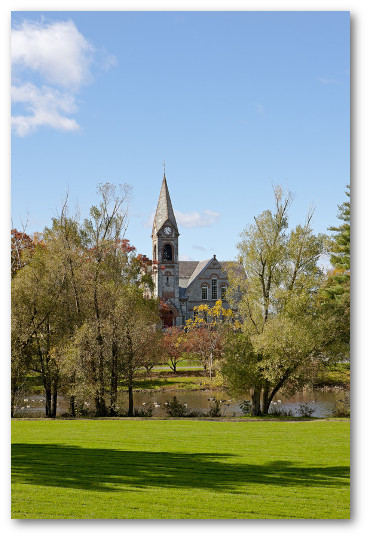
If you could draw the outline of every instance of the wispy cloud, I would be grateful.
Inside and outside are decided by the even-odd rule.
[[[208,227],[214,224],[219,221],[221,215],[217,212],[207,209],[201,212],[203,213],[196,212],[188,213],[184,213],[177,211],[175,212],[177,223],[181,226],[185,228]]]
[[[219,221],[221,214],[217,212],[210,210],[205,209],[200,213],[195,211],[190,213],[183,213],[179,211],[175,211],[175,215],[177,222],[178,226],[185,228],[209,227]],[[143,226],[147,228],[152,228],[154,220],[155,214],[154,210],[146,220],[142,221]],[[199,250],[203,247],[195,247],[193,248],[198,248]]]
[[[155,211],[153,211],[147,219],[142,221],[143,226],[146,228],[152,228],[153,226],[154,219],[155,215]]]
[[[56,129],[67,131],[74,131],[80,128],[75,119],[67,117],[65,114],[69,114],[76,111],[75,99],[73,95],[62,93],[56,89],[44,86],[39,89],[31,83],[27,83],[20,86],[12,86],[12,99],[13,103],[20,103],[24,104],[25,108],[29,113],[28,115],[18,115],[12,117],[12,125],[13,129],[17,135],[22,137],[27,135],[32,131],[41,126],[47,126]]]
[[[39,127],[44,126],[66,131],[72,131],[79,128],[77,121],[67,116],[77,111],[75,99],[82,86],[91,83],[93,79],[91,65],[96,63],[98,57],[102,68],[108,69],[115,62],[114,57],[110,56],[104,51],[97,51],[78,30],[73,21],[61,21],[52,23],[24,21],[19,25],[11,30],[11,44],[12,78],[14,82],[12,89],[12,100],[14,104],[21,105],[28,114],[16,115],[12,118],[12,125],[16,135],[25,136]]]
[[[195,250],[203,251],[203,252],[207,250],[205,247],[198,245],[194,245],[191,247]]]
[[[264,115],[265,113],[265,109],[264,105],[263,105],[259,102],[254,102],[253,105],[256,110],[257,113],[261,115]]]
[[[319,82],[323,83],[321,84],[330,85],[328,84],[340,85],[340,82],[338,80],[331,78],[318,77]]]

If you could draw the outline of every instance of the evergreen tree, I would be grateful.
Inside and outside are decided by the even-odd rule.
[[[350,289],[350,187],[348,184],[346,194],[349,200],[340,205],[337,217],[344,222],[339,226],[333,226],[328,229],[334,232],[331,242],[331,255],[330,260],[334,269],[330,275],[327,287],[325,289],[325,295],[330,299],[337,300],[340,304],[349,301]]]
[[[349,355],[350,333],[350,185],[346,194],[349,200],[339,206],[339,211],[337,216],[343,223],[339,226],[333,226],[328,229],[336,233],[331,237],[330,248],[331,255],[330,259],[333,269],[328,273],[325,285],[321,291],[321,295],[322,311],[328,312],[335,317],[338,337],[335,342],[334,346],[330,350],[330,355],[339,358],[345,358]]]

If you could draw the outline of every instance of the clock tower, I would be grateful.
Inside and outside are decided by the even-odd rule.
[[[155,288],[154,293],[166,306],[166,313],[164,321],[164,326],[180,325],[179,279],[178,246],[178,241],[179,233],[170,197],[166,179],[164,171],[164,175],[153,225],[152,235],[153,261],[157,261],[157,269],[154,273],[154,280]]]

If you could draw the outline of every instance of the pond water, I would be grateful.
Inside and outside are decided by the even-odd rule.
[[[134,393],[134,407],[140,409],[144,409],[151,405],[153,409],[153,417],[160,417],[168,416],[165,409],[165,402],[171,402],[175,396],[179,402],[187,405],[187,410],[207,413],[213,404],[215,399],[221,402],[220,407],[221,415],[227,417],[239,417],[243,415],[242,411],[239,405],[241,400],[232,399],[226,392],[219,390],[195,390],[191,391],[169,390],[143,391]],[[291,397],[278,393],[270,407],[270,414],[274,410],[291,412],[293,416],[300,416],[300,404],[307,404],[313,411],[312,416],[322,418],[331,416],[336,402],[343,399],[349,395],[349,391],[336,388],[325,388],[317,390],[304,390]],[[14,417],[45,417],[45,400],[43,396],[35,395],[21,397],[15,409]],[[68,400],[62,397],[58,397],[57,417],[68,411]],[[119,396],[118,405],[123,410],[128,408],[128,392],[121,392]],[[93,409],[93,402],[85,402],[85,409]]]

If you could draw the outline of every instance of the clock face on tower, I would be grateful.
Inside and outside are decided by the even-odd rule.
[[[172,230],[170,226],[167,226],[164,228],[164,232],[167,236],[171,234]]]

